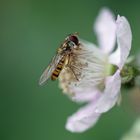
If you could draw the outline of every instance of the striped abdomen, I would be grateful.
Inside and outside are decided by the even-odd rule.
[[[53,71],[51,76],[51,80],[56,80],[58,77],[65,64],[65,57],[62,57],[62,58],[57,65],[55,70]]]

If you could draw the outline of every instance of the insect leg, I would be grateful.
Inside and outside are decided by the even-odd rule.
[[[68,61],[67,66],[72,72],[77,81],[79,81],[79,80],[72,67],[73,67],[71,64],[71,55],[73,54],[69,54],[68,57]]]

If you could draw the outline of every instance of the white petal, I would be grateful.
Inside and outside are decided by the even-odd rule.
[[[119,68],[119,64],[121,59],[121,51],[119,46],[116,51],[112,53],[109,57],[109,61],[110,63],[118,66]]]
[[[101,94],[104,95],[100,98],[96,104],[96,109],[94,110],[98,113],[101,113],[106,112],[113,107],[116,103],[119,97],[121,85],[120,71],[118,70],[114,75],[109,77],[106,79],[106,83],[104,93]]]
[[[97,91],[99,90],[94,89],[90,89],[86,90],[83,88],[84,89],[80,89],[76,87],[74,88],[76,89],[73,89],[74,94],[75,92],[74,96],[71,96],[71,99],[76,102],[79,103],[88,102],[92,102],[90,101],[95,102],[100,98],[101,94]]]
[[[132,38],[132,34],[130,26],[126,18],[122,16],[123,17],[118,16],[116,23],[117,24],[117,28],[116,30],[117,34],[117,38],[118,48],[110,57],[110,62],[117,65],[117,67],[118,65],[121,70],[129,54],[131,47]]]
[[[104,52],[106,53],[110,53],[113,49],[115,45],[116,39],[116,25],[114,17],[111,11],[105,8],[99,13],[99,16],[98,16],[94,26],[94,29],[97,35],[98,40],[99,44],[99,45]]]
[[[95,113],[94,110],[94,104],[92,103],[89,104],[79,110],[74,114],[68,118],[66,125],[66,129],[72,132],[76,132],[78,133],[83,132],[92,127],[96,123],[100,116],[100,114],[99,113]]]

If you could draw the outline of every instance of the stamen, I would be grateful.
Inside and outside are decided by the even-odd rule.
[[[106,69],[109,64],[108,60],[108,56],[100,51],[98,48],[96,48],[90,44],[90,47],[89,45],[82,42],[80,42],[81,45],[75,50],[74,50],[72,55],[71,58],[70,68],[68,67],[64,68],[59,77],[60,82],[60,86],[63,90],[64,92],[68,91],[70,91],[66,93],[73,93],[73,89],[78,88],[85,88],[100,87],[104,87],[104,82],[105,78],[108,74],[108,72]],[[70,69],[72,69],[75,75],[74,76]]]

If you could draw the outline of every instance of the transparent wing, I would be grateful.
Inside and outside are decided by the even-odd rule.
[[[57,54],[58,55],[54,56],[50,64],[49,65],[44,71],[41,76],[39,80],[39,85],[42,85],[43,84],[49,79],[52,74],[52,73],[55,69],[57,65],[62,57],[61,55]]]

